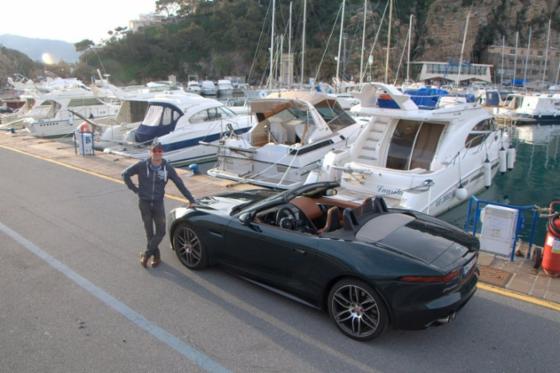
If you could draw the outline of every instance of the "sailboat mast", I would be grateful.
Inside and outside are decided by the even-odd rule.
[[[460,58],[458,69],[457,82],[458,87],[460,84],[461,72],[463,60],[463,55],[466,41],[467,31],[468,33],[469,20],[471,11],[470,8],[467,14],[466,23],[464,32]]]
[[[503,88],[503,84],[504,66],[504,62],[505,44],[505,35],[503,35],[502,40],[502,44],[501,63],[501,69],[500,80],[500,84]]]
[[[385,76],[384,83],[388,83],[388,74],[389,62],[390,50],[391,30],[392,16],[393,4],[393,0],[388,0],[390,1],[389,10],[388,34],[387,42],[386,61],[385,72]]]
[[[411,45],[411,40],[412,28],[413,16],[411,13],[409,21],[408,44],[407,59],[407,60],[406,83],[410,82],[410,65]]]
[[[526,88],[527,74],[529,58],[531,51],[531,43],[532,33],[532,29],[530,26],[529,31],[529,36],[527,49],[527,53],[525,61],[523,83]]]
[[[518,49],[519,35],[519,31],[516,32],[515,43],[515,48],[514,65],[513,74],[512,85],[515,86],[516,75],[517,69],[517,65]]]
[[[307,0],[304,0],[303,15],[303,25],[302,40],[302,44],[301,65],[301,85],[303,88],[304,82],[304,67],[305,47],[306,26],[306,18]]]
[[[288,49],[288,54],[291,55],[291,48],[292,30],[292,7],[293,3],[294,2],[290,1],[289,12],[289,30]]]
[[[548,26],[548,30],[546,42],[546,48],[544,66],[542,78],[543,83],[544,82],[546,77],[547,69],[548,58],[549,44],[551,28],[551,19],[549,19]]]
[[[275,0],[273,0],[272,5],[272,13],[271,32],[271,36],[270,57],[270,64],[269,85],[269,89],[272,89],[274,70],[274,65],[273,67],[274,61],[274,37],[275,15]]]
[[[363,73],[364,53],[365,45],[366,25],[367,5],[367,0],[364,0],[364,13],[363,22],[362,43],[361,49],[360,70],[360,82],[359,80],[360,86],[363,82]]]
[[[340,67],[341,55],[343,34],[344,20],[345,4],[345,0],[343,0],[342,3],[342,11],[341,22],[339,40],[338,52],[337,63],[336,71],[337,87],[336,86],[337,91],[338,91],[340,84]]]

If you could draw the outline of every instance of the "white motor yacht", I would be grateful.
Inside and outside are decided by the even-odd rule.
[[[370,122],[349,149],[335,150],[325,156],[321,169],[309,175],[307,182],[326,180],[339,180],[341,185],[337,198],[358,201],[368,197],[382,196],[391,207],[413,209],[433,215],[438,215],[459,204],[470,196],[489,186],[497,172],[513,168],[516,151],[510,147],[510,136],[507,131],[497,129],[492,115],[482,108],[472,103],[456,104],[432,110],[420,110],[409,96],[386,84],[375,83],[365,87],[359,112],[371,115]],[[378,108],[375,102],[381,91],[384,96],[389,95],[399,108]]]
[[[202,89],[198,81],[189,81],[187,84],[187,92],[198,94],[201,94]]]
[[[82,120],[72,113],[76,113],[83,117],[91,119],[102,118],[116,115],[119,109],[119,105],[105,102],[94,95],[91,91],[80,88],[58,91],[54,91],[39,98],[36,105],[26,114],[25,128],[34,136],[39,137],[55,137],[68,135],[73,133]]]
[[[506,106],[495,109],[495,116],[499,121],[516,125],[560,125],[560,94],[511,94],[506,99]]]
[[[143,158],[147,156],[147,145],[153,142],[156,138],[163,146],[167,160],[175,164],[185,164],[193,162],[201,162],[216,158],[217,148],[200,145],[199,142],[214,144],[226,133],[242,134],[251,128],[251,121],[249,117],[235,114],[218,101],[192,95],[176,95],[178,96],[158,97],[149,99],[146,113],[139,126],[125,133],[121,144],[106,148],[106,152],[118,153],[138,158]]]
[[[287,189],[303,183],[309,172],[318,167],[325,154],[334,149],[344,148],[353,142],[363,126],[345,112],[336,101],[334,97],[318,92],[302,92],[292,91],[272,94],[268,98],[253,101],[249,104],[257,122],[244,136],[230,136],[219,144],[218,159],[217,166],[207,172],[212,176],[277,188]]]
[[[213,81],[207,80],[201,82],[201,94],[205,96],[216,96],[217,94],[217,89]]]
[[[224,80],[218,80],[217,87],[217,92],[219,96],[231,96],[233,93],[234,88],[230,80]]]

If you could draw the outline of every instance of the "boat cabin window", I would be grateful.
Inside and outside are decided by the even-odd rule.
[[[314,105],[321,116],[333,131],[339,130],[355,123],[352,117],[341,108],[335,100],[324,100]]]
[[[394,132],[390,143],[386,166],[391,169],[408,170],[419,168],[428,170],[433,159],[440,138],[444,128],[443,124],[405,120],[400,120]]]
[[[155,126],[159,125],[160,121],[163,111],[164,107],[156,105],[151,105],[149,108],[143,121],[143,125],[150,126]]]
[[[475,125],[467,137],[465,144],[465,148],[472,148],[478,146],[483,143],[486,139],[492,132],[496,130],[496,125],[494,119],[488,119],[482,121]]]
[[[147,108],[148,104],[146,101],[124,101],[122,104],[117,117],[117,123],[134,123],[142,121],[146,115]]]
[[[79,98],[71,99],[68,104],[68,107],[73,107],[90,106],[94,106],[103,105],[103,104],[99,99],[92,97],[90,98]]]
[[[191,116],[191,117],[189,120],[190,123],[193,124],[201,123],[207,120],[208,116],[207,111],[205,110],[202,111],[197,113]]]
[[[509,108],[514,110],[522,106],[523,102],[523,96],[511,95],[507,97],[506,102],[506,106]]]
[[[217,120],[234,116],[234,114],[229,112],[222,107],[215,107],[213,108],[207,109],[199,112],[193,115],[189,120],[190,124],[195,124],[205,122]]]
[[[236,114],[232,111],[229,109],[225,107],[221,107],[217,108],[222,115],[223,118],[231,118],[236,116]]]
[[[182,114],[178,111],[170,107],[166,106],[155,105],[151,105],[148,110],[142,124],[145,126],[155,127],[158,126],[166,126],[175,124]]]

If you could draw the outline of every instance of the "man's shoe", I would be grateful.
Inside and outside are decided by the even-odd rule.
[[[149,259],[146,255],[142,254],[140,257],[140,264],[143,266],[141,267],[147,268],[148,259]]]
[[[160,257],[153,257],[152,260],[151,264],[152,268],[154,268],[158,266],[161,262],[161,261]]]

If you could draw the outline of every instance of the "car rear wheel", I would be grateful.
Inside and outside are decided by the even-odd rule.
[[[176,254],[181,263],[190,269],[195,270],[206,268],[208,261],[208,256],[204,246],[198,235],[192,227],[185,223],[181,223],[173,232],[172,244]]]
[[[346,279],[340,281],[333,286],[329,294],[328,301],[328,307],[330,316],[336,324],[339,329],[346,335],[354,339],[361,341],[365,341],[373,339],[381,335],[389,324],[389,320],[387,310],[378,294],[368,285],[362,281],[351,279]]]

